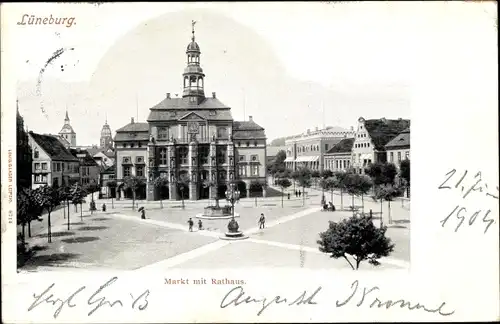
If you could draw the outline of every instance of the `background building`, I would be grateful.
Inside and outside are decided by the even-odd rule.
[[[70,149],[70,153],[79,160],[79,164],[80,184],[84,186],[92,183],[99,184],[100,178],[100,168],[98,164],[94,160],[87,150],[79,149]]]
[[[387,161],[394,164],[399,168],[402,160],[410,160],[410,126],[386,144],[385,146],[387,153]]]
[[[357,173],[364,173],[364,170],[369,163],[387,162],[387,154],[385,145],[403,131],[410,126],[410,120],[403,119],[389,120],[384,118],[365,120],[362,116],[358,120],[358,125],[352,151],[352,165]]]
[[[352,149],[354,141],[354,138],[345,138],[331,148],[324,156],[324,163],[325,169],[330,170],[334,172],[341,171],[348,171],[351,167],[351,161]]]
[[[35,189],[43,185],[58,186],[70,185],[71,183],[78,182],[80,177],[79,170],[79,160],[70,153],[57,138],[49,135],[43,135],[29,132],[29,143],[33,153],[32,182],[32,188]]]
[[[308,129],[305,133],[297,135],[286,137],[285,142],[287,157],[285,161],[287,168],[295,170],[299,167],[306,167],[312,170],[317,170],[322,171],[324,168],[324,155],[335,145],[345,138],[350,138],[354,137],[354,131],[338,127],[328,127],[325,129],[319,129],[317,128],[312,132]]]
[[[107,117],[105,123],[103,126],[101,131],[100,142],[100,148],[104,151],[106,151],[113,148],[113,143],[112,132],[107,122]]]

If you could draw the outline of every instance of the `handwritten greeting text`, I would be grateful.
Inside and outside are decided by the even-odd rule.
[[[137,309],[141,311],[145,310],[149,306],[148,298],[150,294],[150,290],[146,290],[139,295],[134,296],[130,293],[131,300],[130,304],[121,299],[109,300],[105,297],[106,289],[118,279],[117,277],[113,277],[90,294],[87,300],[87,304],[92,309],[88,312],[88,316],[90,316],[103,306],[113,307],[118,306],[124,307],[129,304],[132,309]],[[33,293],[34,302],[29,306],[28,311],[31,311],[38,307],[44,307],[41,305],[50,305],[56,308],[52,317],[57,318],[65,306],[72,308],[77,306],[76,301],[77,296],[81,296],[84,290],[89,290],[86,286],[82,286],[69,294],[65,297],[56,297],[52,289],[55,285],[55,283],[51,283],[44,291],[39,294]]]

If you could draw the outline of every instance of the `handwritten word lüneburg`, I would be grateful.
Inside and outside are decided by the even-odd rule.
[[[75,17],[53,17],[52,14],[48,16],[36,16],[32,14],[23,14],[21,18],[17,23],[17,25],[59,25],[64,26],[68,28],[76,24]]]

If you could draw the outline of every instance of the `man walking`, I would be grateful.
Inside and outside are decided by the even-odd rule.
[[[198,221],[198,226],[199,230],[202,230],[203,228],[202,220],[200,218]]]
[[[192,219],[193,218],[189,218],[188,222],[189,228],[189,232],[192,232],[193,231],[193,227],[194,223]]]
[[[264,229],[265,227],[265,217],[263,213],[262,212],[259,220],[259,229]]]

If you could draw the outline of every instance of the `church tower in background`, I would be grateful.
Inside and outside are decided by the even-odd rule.
[[[70,124],[70,120],[68,115],[68,111],[66,109],[66,115],[64,120],[64,124],[60,132],[59,131],[59,135],[67,141],[70,145],[72,147],[76,146],[76,134]]]
[[[112,132],[107,122],[107,117],[105,123],[103,126],[101,131],[100,140],[100,148],[106,150],[106,151],[113,148],[113,143]]]

